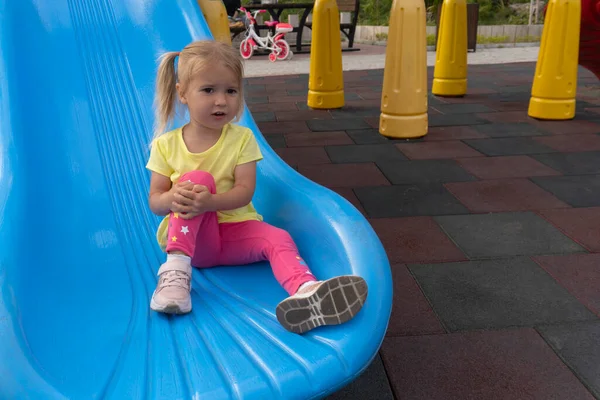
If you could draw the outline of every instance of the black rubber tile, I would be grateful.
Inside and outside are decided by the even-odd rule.
[[[510,213],[500,213],[453,216],[439,216],[434,218],[442,228],[464,252],[471,259],[518,256],[523,255],[542,255],[584,252],[583,248],[563,234],[556,228],[544,219],[531,212],[512,212]]]
[[[392,142],[387,144],[354,145],[342,146],[326,146],[325,149],[333,163],[355,163],[366,162],[389,161],[398,161],[407,160],[407,159]]]
[[[383,77],[384,70],[382,69],[374,69],[370,70],[367,70],[366,73],[368,75],[371,77]]]
[[[349,135],[356,144],[368,144],[389,143],[393,143],[393,141],[379,134],[378,130],[370,128],[372,129],[348,130],[345,132]]]
[[[270,146],[274,149],[285,148],[286,146],[285,136],[283,135],[279,135],[276,134],[272,135],[265,135],[265,138]]]
[[[311,120],[306,122],[310,130],[314,132],[327,131],[355,130],[358,129],[367,129],[372,128],[365,120],[356,118],[351,119],[321,120]]]
[[[502,93],[516,93],[525,95],[530,97],[531,95],[531,91],[532,87],[530,83],[526,85],[521,85],[505,86],[498,88],[498,91]]]
[[[490,87],[490,82],[489,78],[487,79],[484,77],[474,76],[470,75],[469,77],[468,75],[468,82],[467,93],[466,97],[470,97],[469,89],[475,89],[473,88],[482,89],[489,89]]]
[[[480,113],[491,112],[496,111],[482,104],[467,104],[463,103],[461,104],[454,104],[436,105],[434,108],[444,114],[457,114]]]
[[[307,89],[301,90],[287,90],[287,94],[290,96],[306,96],[308,92],[308,87]]]
[[[376,162],[380,169],[392,184],[412,184],[435,183],[458,182],[474,181],[478,179],[466,171],[454,160],[419,160],[392,162],[383,160]]]
[[[519,138],[507,138],[485,139],[474,139],[464,140],[462,141],[477,150],[489,156],[517,155],[534,154],[540,154],[556,152],[556,150],[535,141],[531,138],[527,137],[523,137]]]
[[[443,99],[431,94],[429,94],[428,99],[428,105],[431,106],[442,105],[446,105],[449,104],[445,101]]]
[[[549,134],[542,129],[532,124],[524,123],[493,123],[495,124],[477,125],[472,127],[479,132],[491,138],[512,137],[535,136],[539,136]]]
[[[358,94],[350,92],[346,92],[344,95],[345,102],[352,101],[358,101],[363,99],[358,95]],[[307,89],[301,90],[288,90],[287,92],[289,96],[304,96],[308,95],[308,86]]]
[[[243,83],[244,87],[244,91],[248,93],[262,93],[266,91],[266,85],[264,84],[254,84],[249,81],[245,78]]]
[[[327,400],[363,400],[367,399],[390,400],[395,400],[381,359],[378,354],[374,360],[361,375],[348,385],[335,393],[325,398]]]
[[[583,108],[581,110],[577,111],[576,112],[574,119],[592,122],[593,123],[598,123],[598,114],[587,110]],[[593,105],[590,107],[598,107],[597,105]],[[600,132],[600,124],[599,127],[598,131]]]
[[[332,118],[337,119],[346,118],[369,117],[379,117],[381,112],[379,107],[367,106],[345,106],[344,108],[330,111]]]
[[[249,96],[251,97],[246,97],[245,102],[248,104],[257,104],[268,103],[268,96]]]
[[[304,74],[302,75],[297,77],[291,78],[286,78],[285,81],[286,85],[296,85],[296,84],[300,85],[304,85],[308,88],[309,76]],[[304,94],[306,94],[306,91],[304,91]]]
[[[600,321],[575,323],[552,326],[547,326],[539,327],[538,330],[546,341],[592,393],[598,398],[600,398]]]
[[[429,115],[428,120],[430,127],[449,126],[468,125],[485,124],[490,122],[486,120],[475,116],[470,114],[444,114],[442,115]]]
[[[585,109],[598,107],[598,105],[582,100],[577,100],[576,103],[576,114],[575,119],[581,118],[585,119],[589,119],[593,120],[598,119],[598,114],[596,113],[585,111],[587,110]]]
[[[528,103],[531,97],[530,93],[518,92],[500,92],[498,93],[488,95],[488,100],[493,101],[516,102],[523,102],[523,109],[528,109]]]
[[[255,122],[269,122],[276,121],[275,113],[267,111],[268,112],[253,112],[252,114],[253,119],[254,117]]]
[[[362,77],[360,80],[361,83],[364,83],[365,81],[370,82],[377,82],[381,84],[382,84],[383,80],[383,71],[381,71],[381,74],[373,76],[371,74],[367,74],[367,75]]]
[[[532,155],[531,157],[548,166],[564,174],[573,175],[600,174],[600,152],[577,152],[575,153],[557,153]]]
[[[346,102],[353,101],[359,101],[364,100],[358,94],[350,92],[346,92],[344,96]]]
[[[585,207],[600,206],[600,175],[580,175],[576,176],[532,177],[532,181],[544,189],[553,194],[560,199],[574,207]]]
[[[533,261],[527,257],[519,257],[454,263],[410,265],[409,268],[438,316],[449,331],[484,329],[495,329],[511,327],[531,327],[541,324],[546,324],[597,319],[596,315],[591,312]]]
[[[418,185],[403,185],[372,187],[363,187],[355,189],[355,193],[367,212],[368,216],[377,218],[384,217],[425,216],[439,215],[462,214],[467,214],[470,212],[440,184],[420,184]]]

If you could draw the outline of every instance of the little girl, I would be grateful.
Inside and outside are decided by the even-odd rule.
[[[157,241],[168,256],[158,271],[158,283],[151,300],[151,308],[155,311],[178,314],[190,312],[192,307],[190,295],[192,267],[203,268],[221,265],[240,265],[266,260],[270,262],[275,278],[290,295],[277,306],[276,315],[283,328],[296,333],[302,333],[322,325],[340,324],[349,320],[358,313],[367,297],[367,286],[365,280],[356,276],[338,276],[325,281],[318,281],[298,253],[295,243],[287,232],[263,222],[252,203],[256,179],[256,164],[262,156],[252,131],[231,122],[238,120],[243,110],[243,68],[241,60],[233,47],[216,41],[197,41],[188,45],[180,52],[168,52],[162,56],[158,71],[156,93],[156,128],[147,167],[152,172],[149,197],[150,208],[156,215],[165,216],[157,230]],[[164,133],[174,114],[177,99],[188,108],[189,122],[183,126]]]

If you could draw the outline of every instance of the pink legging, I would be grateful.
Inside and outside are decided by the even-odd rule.
[[[300,285],[311,280],[317,280],[299,254],[296,246],[290,235],[284,230],[275,227],[264,222],[254,220],[234,223],[219,223],[216,212],[208,212],[187,220],[172,212],[170,213],[166,252],[181,251],[192,258],[192,266],[200,268],[212,267],[219,265],[240,265],[269,260],[275,277],[284,289],[291,295],[295,293]],[[204,185],[215,195],[216,185],[212,175],[203,171],[193,171],[182,175],[181,181],[188,180],[195,184]]]

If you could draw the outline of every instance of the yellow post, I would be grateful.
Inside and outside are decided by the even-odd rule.
[[[336,0],[315,0],[313,11],[312,40],[310,59],[309,86],[307,103],[310,108],[317,109],[332,109],[344,107],[343,77],[340,28],[340,16]]]
[[[528,115],[534,118],[543,119],[561,120],[572,119],[575,115],[579,45],[581,13],[581,0],[550,0],[548,5],[532,89],[532,95],[529,106]]]
[[[231,34],[230,34],[228,18],[224,3],[220,0],[197,0],[199,6],[216,41],[226,43],[231,45]]]
[[[394,0],[391,8],[389,26],[383,82],[379,131],[381,135],[394,138],[415,138],[425,136],[428,130],[427,95],[426,12],[424,0]]]
[[[465,96],[467,89],[467,5],[466,0],[444,0],[442,6],[437,43],[436,58],[434,70],[434,76],[432,88],[432,94],[440,96]]]

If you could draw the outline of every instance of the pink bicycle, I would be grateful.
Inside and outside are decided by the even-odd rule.
[[[258,36],[255,30],[256,20],[256,14],[267,12],[263,9],[255,11],[253,15],[243,7],[238,10],[246,14],[246,24],[248,28],[244,38],[240,44],[240,53],[243,59],[250,59],[257,48],[262,49],[270,50],[269,59],[273,63],[277,60],[283,60],[290,59],[293,55],[289,45],[285,39],[285,34],[293,31],[293,27],[289,24],[276,21],[266,21],[265,23],[269,28],[275,26],[275,35],[273,36],[270,30],[265,38]]]

